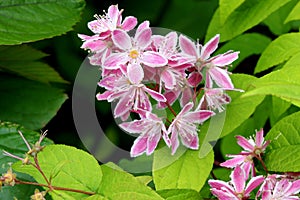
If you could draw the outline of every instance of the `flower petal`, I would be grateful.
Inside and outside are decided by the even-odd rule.
[[[143,91],[146,91],[151,97],[157,101],[162,102],[166,102],[167,99],[164,97],[165,96],[157,92],[146,87],[142,88],[145,90]]]
[[[245,138],[242,136],[238,136],[240,135],[236,136],[238,145],[240,146],[247,151],[253,152],[252,151],[254,150],[254,146]]]
[[[142,49],[144,49],[149,46],[151,42],[151,38],[152,32],[150,28],[145,28],[147,29],[144,29],[140,32],[135,35],[135,39],[137,43],[137,46]]]
[[[242,170],[240,166],[236,166],[232,174],[231,175],[232,182],[234,186],[235,190],[235,192],[240,193],[242,193],[244,191],[245,185],[245,174],[243,170]]]
[[[198,135],[196,134],[189,133],[187,134],[180,134],[181,141],[183,145],[191,149],[197,150],[199,147],[199,142]]]
[[[168,62],[168,60],[163,56],[156,52],[151,51],[147,51],[142,54],[141,62],[150,67],[160,67],[165,66]]]
[[[112,93],[113,95],[113,92],[111,91],[105,91],[105,92],[101,94],[99,92],[96,96],[97,100],[100,100],[98,101],[103,100],[107,100]]]
[[[112,5],[108,8],[108,12],[107,14],[109,18],[109,19],[112,23],[112,24],[116,26],[117,24],[118,18],[120,17],[120,13],[118,7],[118,5]]]
[[[230,156],[234,158],[227,160],[224,162],[220,164],[220,166],[229,168],[233,168],[243,163],[245,159],[245,156],[241,155],[232,155],[234,156]]]
[[[173,128],[171,126],[168,128],[172,128],[172,133],[170,140],[171,140],[171,145],[172,153],[170,154],[174,155],[176,151],[179,146],[179,142],[178,133],[176,129],[177,128]]]
[[[123,30],[128,31],[132,30],[137,24],[137,20],[136,18],[132,16],[129,16],[125,18],[123,22],[121,27],[122,27]]]
[[[89,49],[94,52],[99,51],[103,51],[107,46],[105,42],[100,40],[87,40],[89,41],[85,41],[82,45],[81,48],[85,49]]]
[[[212,67],[208,69],[207,72],[210,76],[215,82],[219,87],[229,89],[233,89],[234,87],[232,82],[229,76],[227,71],[218,67]]]
[[[256,138],[255,142],[257,147],[262,147],[264,140],[264,133],[263,129],[260,129],[256,134]]]
[[[164,70],[161,74],[161,79],[164,83],[165,84],[165,88],[169,89],[173,89],[176,84],[176,80],[174,75],[170,72],[168,70]]]
[[[215,114],[213,111],[205,110],[202,110],[198,111],[190,112],[185,115],[191,122],[196,123],[202,123],[208,119]]]
[[[131,83],[136,84],[140,84],[144,77],[144,72],[142,66],[139,64],[129,64],[127,67],[127,74],[129,79]]]
[[[239,52],[235,52],[231,53],[227,53],[217,56],[210,61],[217,66],[226,66],[230,64],[237,59],[238,59],[238,56]]]
[[[114,44],[119,48],[123,50],[127,50],[131,48],[132,46],[131,39],[129,35],[128,35],[126,31],[118,29],[112,32],[112,39]]]
[[[115,117],[119,117],[123,115],[128,112],[129,112],[133,105],[133,101],[129,101],[131,100],[129,96],[129,94],[125,94],[119,101],[116,106],[114,110],[114,115]]]
[[[106,58],[103,64],[103,68],[112,69],[116,69],[120,68],[120,65],[127,63],[129,60],[128,55],[125,53],[114,53],[112,54]]]
[[[192,109],[194,105],[193,102],[188,102],[182,109],[178,115],[176,116],[180,116],[183,115],[187,113]]]
[[[213,52],[217,49],[219,41],[220,35],[218,34],[211,39],[202,47],[201,52],[201,56],[202,60],[207,60]]]
[[[160,140],[161,136],[161,132],[157,132],[159,133],[152,133],[151,136],[150,135],[147,142],[147,146],[146,153],[147,155],[151,155],[154,151],[156,149],[157,145]]]
[[[202,74],[196,71],[195,71],[190,74],[189,75],[188,79],[187,79],[189,84],[194,87],[197,87],[198,85],[202,80]]]
[[[144,130],[145,126],[145,122],[144,124],[142,120],[136,120],[129,122],[125,122],[119,125],[121,128],[130,133],[140,133]]]
[[[131,157],[136,157],[142,154],[146,151],[147,147],[147,143],[148,137],[147,135],[142,135],[140,136],[135,140],[130,152]]]
[[[182,51],[186,54],[190,55],[194,57],[197,57],[197,50],[195,45],[191,40],[186,37],[182,35],[180,35],[179,38],[179,45]]]
[[[245,190],[245,195],[249,196],[252,191],[257,187],[264,181],[264,177],[262,176],[258,176],[251,178],[251,179],[248,183]]]
[[[93,33],[98,34],[102,32],[109,30],[105,27],[100,26],[100,24],[98,20],[94,20],[90,22],[88,22],[88,27]]]
[[[150,22],[149,21],[145,21],[141,23],[138,27],[135,34],[138,34],[143,30],[147,28],[149,28]]]
[[[228,183],[221,180],[208,180],[208,184],[213,188],[218,189],[224,188],[224,187],[232,191],[233,192],[234,192],[233,189]]]
[[[180,104],[182,107],[192,100],[193,94],[193,92],[191,88],[187,87],[185,87],[182,92],[181,98],[179,100]]]

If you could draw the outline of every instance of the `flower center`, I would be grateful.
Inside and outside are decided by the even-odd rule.
[[[131,50],[129,54],[129,55],[131,58],[136,59],[139,55],[138,51],[136,50]]]

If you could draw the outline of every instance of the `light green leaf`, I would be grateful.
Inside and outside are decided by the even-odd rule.
[[[103,176],[101,184],[98,190],[99,193],[109,199],[118,200],[130,200],[135,199],[140,200],[138,199],[145,200],[164,200],[160,196],[148,187],[146,186],[133,176],[130,174],[123,171],[117,166],[112,163],[109,163],[101,166],[103,172]]]
[[[141,183],[145,185],[149,184],[152,180],[152,176],[148,176],[144,175],[145,176],[137,176],[136,179],[141,182]]]
[[[286,112],[291,105],[292,104],[275,96],[272,96],[272,112],[270,114],[270,123],[272,127],[282,116],[282,115],[286,114]]]
[[[255,89],[248,92],[243,95],[243,97],[249,97],[251,96],[256,97],[259,95],[272,95],[278,97],[291,103],[299,107],[300,107],[300,85],[299,81],[300,77],[300,67],[294,68],[288,68],[282,67],[284,68],[273,72],[272,72],[257,80],[253,85]]]
[[[293,24],[289,23],[288,24],[284,22],[286,18],[289,14],[298,1],[299,0],[291,0],[291,1],[274,12],[266,18],[263,22],[263,23],[267,25],[271,31],[273,33],[276,35],[280,35],[288,32],[292,27],[292,25]]]
[[[300,20],[300,2],[298,2],[295,7],[294,7],[292,11],[291,10],[288,16],[285,20],[284,23],[287,23],[294,20]]]
[[[194,190],[184,189],[168,189],[166,190],[161,190],[157,191],[157,193],[167,200],[184,200],[182,199],[191,200],[202,200],[202,198],[198,192]]]
[[[291,1],[292,0],[249,0],[251,1],[246,1],[231,13],[228,17],[224,24],[222,23],[220,9],[217,9],[209,25],[206,37],[206,41],[213,36],[219,32],[221,36],[220,40],[221,42],[229,40],[233,38],[247,30],[257,25],[265,19],[272,13],[278,9],[282,6]]]
[[[222,24],[224,23],[230,14],[244,2],[246,1],[244,0],[221,0],[219,1],[220,17],[221,18],[220,20]]]
[[[153,173],[153,179],[157,190],[172,189],[192,189],[198,191],[202,188],[206,181],[212,168],[214,157],[213,151],[211,151],[204,157],[200,158],[199,150],[197,151],[184,149],[183,147],[178,149],[175,155],[171,156],[170,153],[170,149],[166,148],[162,148],[154,152]]]
[[[80,20],[80,16],[85,4],[84,0],[62,0],[58,1],[48,0],[16,0],[12,1],[1,1],[0,6],[0,44],[8,45],[24,43],[25,42],[30,42],[59,35],[71,30],[74,25]]]
[[[7,121],[11,121],[22,125],[29,129],[35,130],[40,129],[46,125],[57,112],[67,97],[60,89],[54,88],[47,85],[32,81],[20,78],[8,76],[0,76],[0,96],[3,98],[0,98],[0,120]]]
[[[31,144],[35,144],[39,140],[40,134],[36,132],[25,129],[19,125],[8,122],[0,122],[0,167],[0,174],[5,173],[9,167],[8,163],[13,163],[19,160],[6,156],[3,155],[2,151],[4,150],[21,158],[24,158],[25,153],[28,152],[28,149],[17,130],[20,130],[23,134],[27,141]],[[0,193],[0,200],[10,200],[15,197],[19,199],[25,199],[34,193],[36,186],[24,185],[15,185],[14,187],[8,186],[3,187]],[[32,178],[25,174],[17,173],[17,177],[25,181],[34,181]],[[42,145],[52,144],[52,141],[46,138],[42,141]]]
[[[89,197],[84,199],[85,200],[110,200],[108,199],[107,198],[97,194],[95,195],[93,195]]]
[[[265,162],[267,166],[269,171],[284,172],[300,172],[300,125],[299,121],[300,115],[300,111],[284,118],[277,123],[269,132],[266,137],[267,140],[272,140],[265,155]]]
[[[238,60],[233,63],[233,67],[227,69],[232,70],[240,63],[246,58],[252,55],[254,55],[261,54],[271,41],[271,39],[263,35],[256,33],[247,33],[239,36],[231,40],[226,43],[220,48],[217,50],[215,54],[218,54],[223,53],[230,50],[239,51],[240,51],[239,58]]]
[[[272,42],[270,44],[265,50],[262,54],[255,69],[255,73],[257,73],[268,69],[274,66],[284,62],[291,58],[294,55],[300,52],[300,33],[289,33],[280,36]]]
[[[49,180],[52,176],[51,182],[53,186],[75,189],[84,191],[89,192],[97,192],[101,182],[102,178],[102,173],[101,168],[96,159],[91,155],[84,151],[77,149],[73,147],[62,145],[48,145],[38,155],[39,164],[45,175]],[[47,184],[42,176],[34,167],[26,165],[24,166],[19,162],[13,165],[14,170],[29,174],[37,181],[40,183]],[[53,199],[57,199],[61,200],[66,199],[75,200],[83,198],[89,196],[81,193],[70,192],[62,190],[55,190],[50,192]],[[57,165],[61,166],[60,170],[54,177],[53,170]],[[61,163],[65,163],[62,166]]]
[[[41,82],[46,83],[52,82],[67,83],[56,71],[47,64],[37,60],[42,58],[47,55],[29,46],[23,45],[21,46],[0,46],[0,70],[11,73],[19,75],[29,79]]]

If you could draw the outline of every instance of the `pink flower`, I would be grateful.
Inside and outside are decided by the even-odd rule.
[[[172,133],[171,138],[172,153],[173,155],[176,151],[179,145],[179,140],[178,136],[179,136],[183,145],[191,149],[198,149],[199,145],[198,136],[198,132],[197,125],[198,125],[208,119],[215,114],[214,113],[214,112],[206,110],[194,111],[189,111],[193,108],[193,103],[191,102],[187,104],[186,104],[172,122],[168,129],[168,133]]]
[[[230,182],[226,182],[219,180],[209,180],[208,182],[211,187],[211,191],[214,196],[221,200],[245,200],[249,198],[250,197],[250,193],[263,182],[264,178],[263,176],[258,176],[251,178],[249,182],[246,184],[247,178],[248,180],[248,175],[245,173],[243,169],[238,166],[237,166],[232,173],[230,177],[231,177],[231,181]]]
[[[126,131],[130,133],[139,133],[140,135],[135,141],[131,149],[130,153],[132,157],[135,157],[140,155],[146,152],[146,156],[152,154],[156,147],[160,139],[163,138],[167,145],[170,146],[170,141],[167,135],[167,131],[163,121],[154,114],[150,112],[142,110],[137,110],[137,112],[141,114],[139,115],[143,118],[140,120],[136,120],[129,122],[127,122],[120,124],[120,127],[124,129]]]
[[[205,88],[204,90],[204,94],[201,99],[199,105],[201,108],[205,109],[207,108],[213,110],[217,110],[220,112],[224,111],[225,109],[223,105],[226,105],[230,103],[231,102],[231,98],[226,94],[222,88]]]

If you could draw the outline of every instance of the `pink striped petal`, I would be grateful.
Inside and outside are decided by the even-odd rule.
[[[251,179],[248,183],[246,187],[245,192],[244,194],[248,196],[249,196],[252,191],[256,188],[264,181],[264,177],[262,176],[258,176],[251,178]]]
[[[157,146],[159,141],[160,141],[161,136],[160,132],[159,134],[155,133],[157,134],[152,134],[152,135],[148,137],[147,146],[146,153],[147,155],[151,155],[153,153]]]
[[[142,31],[135,35],[135,39],[137,43],[137,45],[139,48],[144,49],[149,46],[151,42],[151,38],[152,32],[150,28],[145,28],[147,29],[143,29]]]
[[[112,96],[110,95],[114,93],[111,91],[105,91],[105,92],[101,94],[99,92],[96,96],[97,100],[100,100],[98,101],[102,100],[106,100],[110,97],[108,96]]]
[[[114,110],[114,115],[115,117],[119,117],[123,115],[128,112],[129,112],[133,105],[133,103],[127,95],[125,96],[124,94],[123,98],[120,99],[116,106]]]
[[[255,140],[257,148],[258,147],[262,147],[264,140],[264,134],[263,129],[260,129],[256,134],[256,140]]]
[[[238,136],[240,135],[236,136],[238,145],[240,146],[244,149],[251,152],[252,151],[254,150],[254,146],[245,138],[242,136]]]
[[[186,54],[190,55],[194,57],[198,57],[197,54],[197,50],[195,45],[191,40],[186,37],[182,35],[180,35],[179,38],[179,45],[182,51]]]
[[[147,143],[148,137],[147,135],[142,135],[144,136],[140,136],[135,140],[130,152],[131,157],[136,157],[142,154],[146,151],[147,147]]]
[[[242,170],[240,166],[236,166],[232,174],[231,175],[232,182],[234,186],[236,192],[239,193],[243,192],[245,187],[245,174],[243,170]]]
[[[178,97],[180,93],[178,92],[169,91],[164,94],[164,95],[167,100],[167,102],[171,105],[173,104]],[[158,107],[159,108],[164,108],[168,106],[163,102],[159,102]]]
[[[112,39],[114,44],[119,48],[123,50],[127,50],[131,48],[132,48],[131,38],[130,37],[127,33],[127,32],[123,30],[117,29],[112,32]]]
[[[129,79],[131,83],[136,84],[140,84],[144,77],[144,72],[142,66],[138,64],[129,64],[127,67],[127,74]]]
[[[182,107],[192,100],[193,94],[193,92],[191,88],[187,87],[183,89],[181,97],[179,100],[181,107]]]
[[[167,34],[166,37],[167,41],[166,39],[166,44],[165,48],[171,50],[175,50],[178,40],[178,36],[176,32],[171,32]]]
[[[184,135],[180,134],[180,137],[183,145],[191,149],[197,150],[199,147],[199,142],[198,135],[196,134],[186,134]]]
[[[238,56],[239,52],[235,52],[231,53],[227,53],[217,56],[210,61],[217,66],[226,66],[230,64],[237,59],[238,59]]]
[[[231,186],[226,182],[225,182],[221,180],[208,180],[208,183],[211,187],[220,190],[218,189],[226,188],[230,190],[232,190]]]
[[[120,65],[127,63],[129,60],[129,58],[127,54],[125,53],[114,53],[112,54],[106,58],[103,64],[103,68],[112,69],[116,69],[120,68]]]
[[[119,125],[121,128],[130,133],[140,133],[144,130],[145,126],[145,124],[144,124],[139,120],[135,120],[130,122],[125,122]]]
[[[138,34],[143,30],[147,28],[149,28],[150,22],[149,21],[145,21],[141,23],[138,27],[135,34]]]
[[[164,57],[158,53],[156,52],[151,51],[147,51],[142,54],[141,62],[146,65],[150,67],[160,67],[165,66],[168,62],[168,60]]]
[[[190,111],[193,107],[194,106],[193,102],[188,102],[182,109],[178,115],[179,116],[184,115]]]
[[[161,74],[161,79],[164,83],[165,84],[165,88],[169,89],[173,89],[176,84],[176,80],[174,75],[167,70],[164,70]]]
[[[297,180],[293,182],[291,187],[287,192],[291,194],[299,194],[300,190],[300,180]]]
[[[89,49],[94,52],[97,51],[102,51],[106,48],[107,48],[106,42],[100,40],[92,41],[94,40],[89,40],[85,42],[84,42],[81,47],[81,48],[85,49]]]
[[[117,5],[112,5],[108,8],[108,12],[107,15],[109,16],[109,20],[111,21],[113,25],[117,25],[118,19],[120,15],[120,13]]]
[[[144,89],[144,91],[148,93],[151,97],[157,101],[162,102],[166,102],[167,99],[164,97],[165,96],[157,92],[146,87],[142,88]]]
[[[187,79],[189,84],[194,87],[198,86],[198,85],[202,80],[202,74],[198,73],[200,72],[195,71],[193,72],[189,75],[188,79]]]
[[[220,35],[218,34],[211,39],[202,47],[201,52],[201,57],[203,60],[207,60],[213,52],[217,49],[219,41]]]
[[[215,114],[213,111],[206,110],[202,110],[200,111],[196,111],[187,113],[185,116],[193,122],[198,123],[202,123],[208,119]]]
[[[208,72],[210,76],[215,82],[219,87],[229,89],[233,89],[234,87],[232,82],[229,76],[227,71],[218,67],[212,67],[207,70],[207,74]]]
[[[121,26],[123,30],[128,31],[132,30],[137,24],[137,19],[135,17],[129,16],[125,18]]]
[[[244,162],[245,158],[245,156],[239,155],[233,155],[235,156],[231,159],[224,162],[220,164],[220,166],[229,168],[233,168],[237,166],[238,165],[239,165]]]
[[[98,34],[104,31],[108,31],[107,30],[106,26],[104,29],[102,26],[101,27],[98,20],[94,20],[90,22],[88,22],[88,27],[93,33]]]
[[[163,128],[162,132],[163,131],[162,133],[162,137],[168,147],[171,147],[171,142],[170,138],[169,138],[166,130],[164,129],[166,129],[164,125]]]
[[[171,147],[172,153],[170,154],[174,155],[176,151],[179,146],[179,141],[178,134],[177,130],[173,129],[172,132],[171,138],[170,139],[171,143]]]

